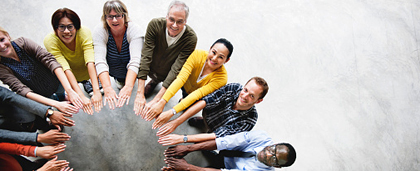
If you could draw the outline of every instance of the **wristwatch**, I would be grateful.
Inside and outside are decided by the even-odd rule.
[[[50,109],[48,109],[47,112],[46,117],[48,118],[54,114],[54,110]]]
[[[172,110],[173,115],[176,115],[177,114],[176,110],[172,108],[171,110]]]
[[[187,143],[188,139],[186,134],[184,134],[184,138],[183,139],[184,143]]]

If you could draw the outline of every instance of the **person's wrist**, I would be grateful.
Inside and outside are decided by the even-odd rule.
[[[43,134],[41,134],[37,133],[37,141],[38,143],[42,143],[42,140]]]
[[[183,142],[186,143],[188,142],[188,138],[186,134],[184,134],[183,138]]]
[[[177,114],[176,110],[172,108],[171,111],[173,115],[176,115]]]

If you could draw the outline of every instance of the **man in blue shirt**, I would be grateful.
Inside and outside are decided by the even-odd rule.
[[[166,171],[173,170],[221,170],[219,169],[207,168],[203,168],[189,164],[182,157],[193,151],[204,150],[233,150],[250,153],[256,155],[249,157],[224,157],[224,164],[226,169],[221,169],[222,170],[276,170],[273,168],[278,168],[291,166],[295,162],[296,154],[294,147],[287,143],[282,143],[274,144],[271,138],[263,131],[252,131],[250,132],[244,132],[219,138],[190,145],[180,145],[168,148],[165,152],[165,162],[168,166],[161,169]]]

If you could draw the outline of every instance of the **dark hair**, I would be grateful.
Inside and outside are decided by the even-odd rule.
[[[59,22],[62,18],[66,17],[70,19],[77,30],[79,30],[81,26],[81,22],[79,16],[73,11],[67,8],[61,8],[57,10],[56,10],[52,16],[51,23],[54,30],[56,33],[57,27],[58,29]]]
[[[256,77],[252,77],[250,80],[249,79],[245,85],[249,83],[250,81],[255,80],[256,83],[263,88],[263,90],[260,95],[259,99],[263,99],[267,93],[269,89],[268,83],[262,78],[260,77],[254,76]]]
[[[296,158],[296,152],[294,148],[291,144],[287,143],[278,143],[280,144],[276,144],[276,146],[280,146],[282,145],[286,146],[288,150],[287,160],[288,161],[284,164],[277,167],[286,167],[290,166],[295,162]]]
[[[220,43],[223,44],[229,51],[229,53],[227,57],[228,60],[233,52],[233,44],[232,46],[231,42],[224,38],[220,38],[214,42],[210,48],[212,48],[216,43]]]

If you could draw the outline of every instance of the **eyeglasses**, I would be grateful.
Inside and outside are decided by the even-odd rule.
[[[278,162],[277,164],[277,160],[276,153],[277,145],[272,145],[274,146],[269,147],[269,151],[271,154],[272,155],[269,160],[270,162],[270,164],[271,162],[273,166],[279,166]]]
[[[106,15],[107,20],[113,20],[115,18],[118,20],[123,18],[124,14],[119,14],[115,15]]]
[[[186,21],[182,20],[175,21],[175,19],[171,17],[168,17],[170,23],[176,23],[176,25],[181,25],[185,23],[185,22]]]
[[[63,32],[67,29],[66,28],[70,31],[73,31],[75,28],[73,24],[68,24],[70,25],[61,25],[57,26],[57,29],[62,32]]]

